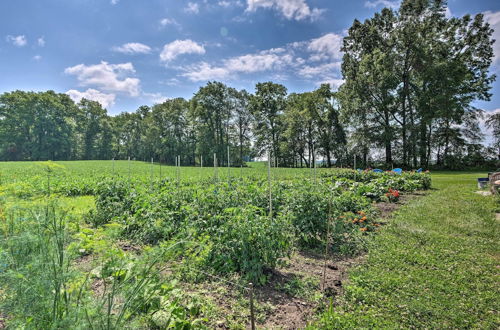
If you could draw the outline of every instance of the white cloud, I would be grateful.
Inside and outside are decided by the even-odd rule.
[[[189,2],[186,8],[184,8],[184,11],[188,13],[198,14],[199,12],[199,5],[197,3]]]
[[[221,0],[223,1],[218,1],[217,4],[222,7],[227,8],[232,7],[230,6],[234,6],[243,7],[244,6],[242,2],[240,0],[236,1],[232,0],[233,1]]]
[[[151,48],[148,46],[144,44],[140,43],[127,43],[117,47],[113,47],[113,51],[120,52],[126,54],[146,54],[151,52]]]
[[[205,54],[205,50],[203,46],[189,39],[185,40],[176,40],[168,44],[165,44],[162,51],[160,55],[160,60],[164,62],[169,62],[173,60],[180,55],[185,54]]]
[[[38,46],[43,47],[44,47],[46,43],[44,37],[42,36],[43,37],[39,37],[37,40],[37,42]]]
[[[120,1],[118,0],[111,0],[111,4],[114,5],[115,5]]]
[[[35,55],[34,57],[33,55],[33,59],[36,61],[40,61],[42,58],[43,57],[39,55]]]
[[[493,49],[495,57],[494,58],[494,63],[498,64],[500,67],[500,11],[495,12],[487,11],[483,13],[484,15],[485,20],[489,23],[492,29],[494,29],[493,36],[491,37],[497,41],[493,44]]]
[[[327,63],[316,66],[311,66],[307,65],[298,70],[298,74],[303,77],[308,78],[314,78],[320,76],[330,75],[333,73],[331,72],[339,71],[340,66],[342,62],[329,62],[331,63]]]
[[[293,56],[289,54],[281,55],[267,51],[265,51],[258,54],[249,54],[231,58],[224,61],[225,67],[231,72],[236,72],[251,73],[283,68],[286,64],[287,65],[291,64],[293,60]]]
[[[66,68],[64,72],[67,74],[75,75],[80,83],[81,86],[97,86],[108,92],[122,92],[134,97],[138,96],[140,93],[140,80],[136,78],[126,77],[127,74],[135,72],[133,65],[129,62],[120,64],[109,64],[103,61],[99,64],[89,65],[81,64],[71,67]]]
[[[343,41],[343,37],[341,35],[330,33],[316,39],[312,39],[307,47],[308,51],[312,52],[313,54],[310,59],[314,61],[324,60],[329,59],[336,60],[342,58],[342,54],[341,49]]]
[[[151,102],[155,104],[159,104],[164,102],[169,99],[169,98],[165,96],[160,93],[143,93],[144,96]]]
[[[269,49],[255,53],[221,59],[215,63],[202,62],[179,68],[185,72],[179,75],[194,81],[202,81],[224,79],[238,79],[240,75],[264,72],[271,77],[279,77],[283,80],[292,75],[316,82],[325,81],[337,87],[340,83],[340,69],[342,53],[340,51],[340,46],[342,42],[342,36],[331,33],[319,38],[288,44],[282,47]]]
[[[171,25],[177,28],[180,28],[180,24],[174,19],[168,18],[164,18],[159,21],[159,23],[161,28],[163,28],[169,25]]]
[[[319,18],[324,11],[325,10],[316,8],[311,9],[305,0],[247,0],[247,12],[255,12],[259,8],[269,9],[270,8],[278,10],[285,18],[289,20],[294,19],[299,21],[300,20],[309,19],[313,21]]]
[[[26,35],[20,35],[16,36],[8,35],[6,38],[7,42],[9,42],[18,47],[22,47],[26,45],[27,45],[27,40],[25,36]]]
[[[195,82],[199,81],[220,80],[228,78],[232,75],[229,70],[223,67],[213,67],[209,64],[205,62],[202,62],[185,68],[186,72],[181,75]]]
[[[398,0],[369,0],[365,2],[365,7],[371,8],[375,8],[380,6],[389,8],[394,9],[398,8],[400,5],[400,1]]]
[[[287,51],[281,47],[260,52],[256,54],[248,54],[229,58],[222,60],[222,65],[214,66],[203,62],[183,68],[186,72],[181,75],[193,81],[202,81],[235,78],[238,73],[248,74],[266,71],[278,71],[294,66],[294,58],[292,54],[283,52]]]
[[[218,1],[218,3],[217,4],[222,7],[225,7],[226,8],[231,6],[231,2],[227,1]]]
[[[66,94],[70,96],[73,101],[78,102],[83,98],[90,100],[99,102],[104,108],[108,108],[110,106],[114,105],[115,99],[116,98],[115,94],[106,94],[94,89],[88,89],[82,92],[77,90],[72,89],[67,91]]]

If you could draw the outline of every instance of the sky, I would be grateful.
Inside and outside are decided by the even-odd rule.
[[[67,94],[76,101],[84,97],[98,101],[112,114],[135,110],[141,105],[152,105],[174,97],[189,98],[208,81],[221,81],[233,87],[253,92],[257,82],[272,81],[285,85],[290,93],[314,90],[322,83],[329,83],[336,89],[342,82],[340,68],[342,53],[340,49],[343,37],[355,18],[363,21],[386,6],[398,8],[400,0],[125,0],[0,0],[0,93],[16,90],[53,91]],[[491,71],[500,76],[500,0],[449,0],[447,14],[455,16],[483,13],[495,31],[494,36],[499,42],[494,45],[495,59]],[[487,111],[500,111],[500,78],[493,85],[491,102],[476,102],[476,106]]]

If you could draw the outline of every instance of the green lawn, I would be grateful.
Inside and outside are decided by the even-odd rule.
[[[412,201],[400,209],[370,244],[366,262],[352,271],[345,295],[337,306],[324,313],[315,327],[334,328],[467,328],[498,329],[500,325],[499,314],[500,306],[499,259],[500,255],[499,236],[500,221],[495,219],[495,212],[499,207],[498,200],[476,194],[476,178],[486,175],[482,173],[449,173],[443,172],[432,175],[434,190],[424,197]]]

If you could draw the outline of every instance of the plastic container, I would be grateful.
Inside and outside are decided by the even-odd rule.
[[[487,188],[487,187],[489,183],[489,178],[478,178],[477,180],[478,184],[478,188],[480,189],[484,189]]]

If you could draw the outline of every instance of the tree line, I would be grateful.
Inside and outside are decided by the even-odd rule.
[[[447,18],[445,14],[446,2],[439,0],[404,0],[397,11],[386,8],[363,22],[355,20],[343,42],[342,73],[345,83],[335,92],[325,83],[314,91],[289,94],[285,86],[271,82],[258,83],[253,93],[232,88],[220,82],[209,82],[195,93],[191,99],[176,98],[151,106],[141,106],[134,112],[110,116],[98,102],[84,99],[75,104],[67,95],[53,92],[37,92],[14,91],[0,95],[0,160],[21,160],[132,159],[160,161],[174,165],[178,155],[183,165],[212,165],[214,153],[220,164],[243,165],[245,161],[260,157],[271,157],[275,166],[292,167],[308,166],[321,159],[325,166],[352,165],[356,155],[360,167],[378,166],[427,167],[458,168],[478,166],[497,160],[500,150],[500,114],[487,115],[473,106],[474,101],[490,99],[491,84],[497,78],[489,73],[493,57],[492,30],[482,15]],[[487,147],[482,144],[484,135],[480,128],[481,121],[493,131],[493,142]]]

